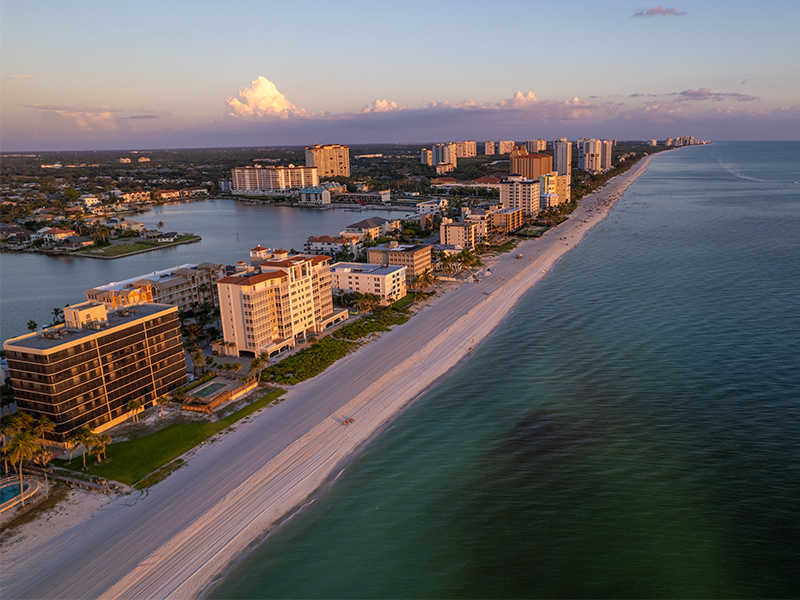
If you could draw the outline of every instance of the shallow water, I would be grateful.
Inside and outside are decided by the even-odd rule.
[[[797,597],[800,592],[800,376],[797,368],[800,345],[800,208],[800,143],[720,143],[658,155],[608,216],[525,297],[501,327],[452,376],[429,391],[370,445],[324,494],[242,560],[210,594],[212,598],[461,597]]]

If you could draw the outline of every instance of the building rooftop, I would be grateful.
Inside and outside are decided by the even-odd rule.
[[[118,327],[130,324],[138,320],[154,316],[162,312],[177,311],[176,307],[169,305],[148,303],[136,305],[135,307],[116,310],[107,312],[108,325],[98,329],[85,328],[81,329],[68,328],[64,325],[60,325],[8,340],[4,344],[5,348],[13,349],[45,351],[55,349],[62,345],[74,343],[97,335],[106,334]],[[67,308],[84,309],[102,305],[102,303],[87,301]]]
[[[170,281],[179,279],[183,282],[184,276],[190,274],[196,270],[214,270],[224,268],[224,265],[205,262],[197,264],[189,263],[134,277],[118,282],[113,282],[105,285],[92,288],[92,291],[118,291],[130,287],[146,285],[169,285]]]
[[[390,220],[380,217],[371,217],[369,218],[347,226],[346,229],[370,229],[381,226]]]
[[[365,263],[340,262],[331,265],[331,272],[340,274],[345,273],[352,273],[367,274],[379,276],[383,276],[392,274],[407,268],[404,266],[393,265],[385,266],[377,264]]]

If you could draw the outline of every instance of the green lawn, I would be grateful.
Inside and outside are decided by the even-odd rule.
[[[496,249],[500,252],[504,253],[508,252],[515,248],[519,240],[512,240],[503,244]]]
[[[151,250],[155,248],[167,247],[172,244],[199,238],[199,236],[180,236],[175,242],[159,244],[156,240],[150,241],[138,242],[130,244],[125,244],[108,246],[104,248],[102,253],[96,252],[91,252],[95,256],[114,257],[143,250]]]
[[[413,304],[414,298],[414,294],[410,293],[405,296],[392,304],[392,308],[398,310],[402,310]]]
[[[298,352],[263,370],[261,374],[261,380],[268,383],[273,381],[278,383],[293,385],[320,374],[332,364],[349,353],[357,345],[353,342],[343,339],[336,339],[331,335],[323,338],[313,345]]]
[[[216,422],[203,422],[175,424],[138,439],[109,445],[107,450],[108,460],[102,464],[90,466],[87,471],[93,475],[120,482],[129,485],[133,485],[214,435],[226,429],[238,421],[266,406],[283,394],[284,390],[272,390],[258,400]],[[81,469],[83,462],[82,457],[77,457],[70,461],[53,461],[58,466],[73,470]],[[95,459],[87,457],[87,463]]]

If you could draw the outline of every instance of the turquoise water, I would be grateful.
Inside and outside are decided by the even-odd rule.
[[[216,392],[224,387],[225,387],[226,383],[218,383],[212,383],[204,387],[197,391],[193,391],[190,395],[201,398],[208,398]]]
[[[721,143],[658,155],[610,214],[526,296],[500,328],[458,370],[419,399],[350,464],[333,485],[241,561],[209,595],[213,598],[490,598],[800,597],[800,188],[800,143]]]
[[[21,491],[20,484],[12,484],[0,488],[0,505],[10,500],[15,497],[20,495]]]

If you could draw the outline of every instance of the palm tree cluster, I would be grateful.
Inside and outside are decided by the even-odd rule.
[[[10,462],[19,475],[21,493],[23,484],[23,464],[33,461],[44,469],[45,475],[46,493],[49,497],[49,485],[46,468],[53,455],[46,448],[45,433],[54,432],[55,424],[46,416],[42,416],[38,421],[25,412],[19,411],[11,414],[4,414],[0,420],[0,435],[3,445],[2,451],[5,472],[8,473],[8,463]],[[24,496],[21,496],[22,505],[24,508]]]

